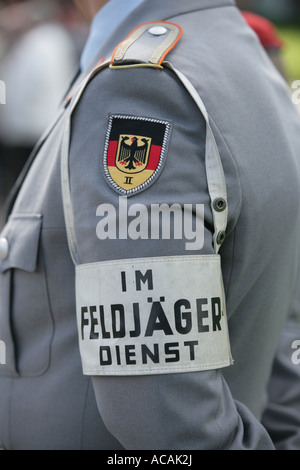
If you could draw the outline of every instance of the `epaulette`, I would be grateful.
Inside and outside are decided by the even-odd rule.
[[[157,21],[142,24],[135,28],[129,36],[117,46],[113,53],[110,68],[152,67],[157,68],[162,68],[162,63],[169,52],[174,48],[181,38],[183,31],[181,27],[174,23],[163,21]]]

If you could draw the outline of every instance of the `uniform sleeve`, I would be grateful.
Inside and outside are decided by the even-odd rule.
[[[209,302],[203,297],[198,299],[196,313],[189,317],[190,305],[181,300],[181,314],[177,324],[168,322],[166,295],[173,296],[189,278],[189,286],[208,275],[205,264],[199,264],[198,273],[190,277],[185,269],[180,270],[176,263],[161,280],[167,295],[150,283],[149,271],[156,257],[168,261],[173,257],[185,259],[190,256],[214,256],[213,243],[214,227],[206,177],[205,158],[206,127],[203,118],[188,93],[169,71],[141,69],[105,70],[91,81],[73,115],[70,152],[70,178],[75,231],[79,262],[82,267],[101,262],[102,278],[95,283],[106,282],[107,290],[117,292],[119,287],[111,272],[111,265],[119,264],[119,273],[125,272],[128,265],[139,267],[140,260],[149,265],[135,280],[137,292],[147,285],[150,291],[146,299],[155,314],[150,333],[145,325],[145,336],[162,332],[168,338],[167,347],[158,340],[151,349],[153,368],[149,373],[140,372],[134,365],[140,347],[137,330],[142,329],[144,310],[139,309],[136,295],[132,297],[132,312],[123,311],[119,299],[107,311],[106,304],[100,308],[91,301],[92,307],[81,308],[82,318],[79,329],[79,337],[108,337],[105,350],[98,350],[103,363],[123,364],[122,373],[96,375],[91,371],[99,411],[108,429],[119,441],[125,449],[220,449],[253,450],[274,448],[268,433],[245,405],[234,400],[214,356],[220,345],[212,334],[212,341],[203,346],[203,355],[208,358],[213,357],[211,365],[177,370],[171,368],[170,363],[176,361],[184,347],[181,339],[192,327],[190,320],[197,323],[197,331],[219,333],[222,328],[216,319],[211,323],[209,319]],[[148,180],[143,169],[143,158],[154,158],[136,151],[150,140],[152,148],[162,159],[149,170],[153,171]],[[135,315],[136,322],[128,330],[131,342],[122,356],[121,348],[116,350],[118,336],[124,336],[129,315]],[[151,208],[168,210],[168,217],[161,216],[161,226],[153,223]],[[174,222],[179,206],[182,215],[180,231]],[[185,344],[189,360],[193,361],[193,346]],[[128,278],[120,274],[121,288],[126,291]],[[156,361],[162,361],[167,368],[163,373],[157,367]],[[238,202],[234,201],[231,207],[236,209]],[[85,285],[86,293],[90,287],[90,282]],[[162,129],[161,141],[157,136]]]
[[[298,450],[300,447],[300,389],[299,385],[300,381],[300,323],[296,316],[292,316],[286,324],[281,336],[273,366],[272,374],[268,386],[269,401],[263,417],[263,422],[273,441],[277,450]]]

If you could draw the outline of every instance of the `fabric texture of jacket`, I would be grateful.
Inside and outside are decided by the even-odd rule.
[[[121,336],[124,325],[115,323],[114,339],[108,323],[102,324],[102,334],[112,335],[101,361],[108,364],[111,348],[115,347],[116,363],[125,362],[122,374],[83,374],[78,339],[84,338],[86,324],[92,338],[99,336],[101,317],[84,318],[78,332],[76,317],[75,269],[70,255],[64,218],[61,177],[62,142],[71,102],[64,106],[53,128],[41,142],[16,194],[1,236],[9,245],[0,262],[0,339],[6,344],[6,364],[0,365],[0,444],[7,449],[300,449],[300,366],[292,361],[295,341],[300,340],[299,312],[300,210],[300,122],[290,98],[288,88],[270,62],[254,34],[246,24],[232,0],[146,0],[117,29],[98,53],[91,68],[102,58],[110,60],[115,49],[138,25],[158,21],[172,22],[182,28],[182,37],[165,59],[172,66],[115,69],[106,66],[91,78],[72,113],[68,159],[72,210],[79,265],[107,263],[107,285],[114,281],[113,267],[120,263],[120,274],[131,263],[140,274],[140,260],[152,267],[156,259],[214,256],[214,223],[208,187],[206,161],[206,122],[191,96],[172,68],[184,74],[204,103],[220,156],[226,182],[228,215],[225,238],[219,247],[233,365],[181,372],[156,373],[155,357],[152,373],[128,373],[138,354],[137,332],[130,330],[131,343],[120,357],[113,341]],[[148,284],[149,292],[145,302],[156,307],[151,333],[161,330],[171,339],[165,349],[154,346],[167,367],[183,352],[177,337],[188,333],[189,305],[181,299],[178,333],[173,339],[174,327],[164,324],[163,305],[167,301],[151,283],[149,276],[136,278],[137,290]],[[189,226],[183,225],[180,233],[170,224],[170,232],[160,233],[151,222],[151,209],[163,204],[165,208],[181,209]],[[198,299],[196,320],[203,335],[210,327],[216,334],[220,328],[221,313],[216,309],[213,326],[208,327],[209,303]],[[161,158],[133,191],[127,193],[134,172],[144,178],[146,157],[153,161],[154,149]],[[123,318],[120,303],[112,308],[112,318]],[[174,263],[175,285],[179,276],[188,271]],[[72,89],[75,97],[85,77],[80,77]],[[133,297],[136,331],[138,327],[138,308]],[[190,342],[185,348],[192,358],[193,348]],[[133,54],[140,55],[138,39]],[[172,285],[164,280],[168,293],[172,291]],[[205,280],[205,266],[198,275]],[[205,350],[204,356],[213,355],[213,351]],[[122,289],[127,289],[124,273]]]

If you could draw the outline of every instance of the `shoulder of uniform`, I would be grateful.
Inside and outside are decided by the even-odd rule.
[[[156,21],[142,24],[135,28],[128,37],[117,46],[114,51],[111,60],[111,68],[138,67],[143,66],[159,68],[167,55],[178,43],[182,35],[183,31],[181,27],[177,24],[165,21]]]

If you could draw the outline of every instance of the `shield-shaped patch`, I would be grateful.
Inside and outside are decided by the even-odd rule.
[[[115,191],[123,195],[130,195],[142,190],[151,184],[158,177],[163,165],[171,126],[169,122],[155,119],[141,117],[117,115],[111,115],[109,121],[105,146],[104,158],[103,162],[106,179]]]

